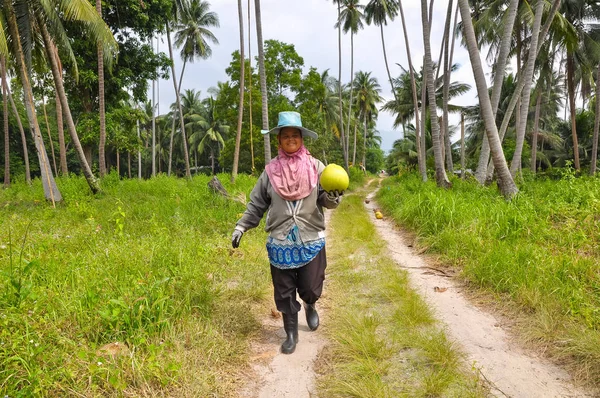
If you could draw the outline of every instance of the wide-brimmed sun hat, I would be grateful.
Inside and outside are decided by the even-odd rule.
[[[261,134],[279,134],[280,130],[285,127],[292,127],[297,129],[301,131],[303,137],[310,137],[317,140],[318,136],[317,133],[307,129],[302,126],[301,116],[298,112],[290,111],[279,112],[279,118],[277,127],[270,130],[261,130]]]

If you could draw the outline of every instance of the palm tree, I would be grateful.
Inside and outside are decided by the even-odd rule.
[[[495,120],[498,109],[502,86],[505,74],[505,69],[508,61],[508,57],[512,41],[513,29],[518,10],[519,0],[511,0],[504,17],[504,28],[499,47],[498,55],[495,63],[491,102],[493,115]],[[490,149],[486,134],[484,136],[478,166],[476,170],[475,177],[482,185],[485,182]]]
[[[245,67],[244,46],[243,23],[243,13],[241,0],[238,0],[239,32],[240,30],[240,79],[238,112],[237,129],[234,153],[234,159],[232,171],[231,182],[234,183],[237,176],[241,138],[243,118],[243,112],[245,81]]]
[[[99,172],[101,178],[107,173],[105,152],[106,138],[105,111],[104,75],[104,61],[103,48],[100,42],[97,46],[98,72],[99,102],[99,119],[100,123],[99,146]],[[101,0],[96,0],[95,4],[98,15],[102,18],[102,4]]]
[[[372,122],[373,117],[377,115],[377,104],[382,101],[381,92],[381,88],[376,78],[371,76],[371,72],[366,72],[358,71],[354,83],[354,88],[357,93],[356,104],[364,124],[363,158],[362,161],[363,166],[366,167],[366,153],[367,131],[368,124]]]
[[[258,54],[259,76],[260,82],[262,109],[262,130],[269,130],[268,113],[268,98],[266,80],[266,75],[264,61],[264,52],[262,30],[260,0],[255,0],[255,10],[256,22]],[[264,147],[265,165],[269,163],[271,159],[271,151],[270,138],[268,134],[264,134]]]
[[[35,111],[32,88],[30,82],[18,25],[14,7],[11,0],[4,0],[4,9],[12,50],[11,55],[16,62],[16,68],[19,74],[24,93],[24,101],[26,106],[27,116],[32,132],[40,165],[42,183],[46,200],[51,200],[53,204],[62,201],[62,197],[54,179],[43,140],[40,134],[40,130]]]
[[[34,17],[43,40],[47,59],[51,67],[55,86],[66,121],[69,133],[84,175],[93,193],[100,192],[100,187],[92,172],[80,143],[64,88],[60,59],[55,48],[59,44],[74,58],[62,26],[58,22],[52,27],[59,32],[55,38],[51,37],[48,27],[50,21],[58,21],[59,10],[64,19],[83,22],[87,27],[89,32],[103,47],[104,61],[111,61],[117,49],[116,42],[109,29],[89,3],[84,0],[76,0],[69,3],[67,8],[61,2],[61,9],[46,9],[44,14],[38,11]],[[61,40],[58,44],[55,40]]]
[[[481,110],[481,114],[485,124],[485,129],[492,152],[492,156],[498,177],[498,186],[502,194],[505,198],[510,199],[518,193],[518,189],[511,175],[505,160],[496,124],[494,118],[492,107],[482,66],[470,12],[468,0],[458,0],[460,10],[463,23],[463,32],[467,45],[477,89]]]
[[[360,0],[342,0],[344,8],[342,9],[336,26],[342,26],[344,33],[350,32],[351,44],[351,67],[350,69],[351,79],[349,87],[350,92],[349,94],[350,98],[349,100],[347,132],[349,136],[350,122],[353,92],[353,81],[354,77],[353,66],[354,42],[353,38],[359,29],[363,29],[363,25],[362,21],[364,18],[362,11],[365,7],[360,4]],[[348,147],[346,143],[346,151]]]
[[[181,13],[181,19],[176,23],[175,42],[175,46],[181,49],[180,54],[182,60],[184,61],[179,82],[179,89],[181,86],[187,62],[194,62],[195,58],[207,59],[211,57],[212,53],[212,49],[209,42],[219,45],[217,37],[208,28],[219,28],[219,17],[215,12],[209,11],[211,5],[207,1],[199,0],[192,0],[188,3],[184,3],[184,8]]]
[[[341,19],[341,4],[343,0],[333,0],[337,5],[338,16],[337,21],[334,27],[337,27],[338,31],[338,81],[337,90],[338,94],[339,114],[339,119],[340,137],[342,146],[342,150],[344,161],[344,166],[347,171],[349,167],[348,162],[348,148],[346,142],[344,129],[343,116],[342,86],[341,82],[342,78],[341,73],[342,68],[341,35],[341,25],[338,23]]]
[[[421,13],[423,30],[423,39],[425,52],[424,67],[424,71],[426,80],[432,132],[435,166],[436,183],[440,187],[447,188],[451,185],[446,174],[444,167],[444,161],[442,153],[440,134],[440,128],[437,115],[437,108],[435,94],[435,87],[433,71],[433,65],[431,57],[430,32],[430,26],[426,0],[421,0],[421,5],[422,9]]]
[[[407,55],[408,66],[410,74],[411,89],[413,104],[415,111],[415,124],[416,130],[415,130],[417,146],[418,162],[419,170],[423,181],[427,181],[427,177],[425,157],[425,149],[423,145],[425,141],[421,139],[421,124],[419,120],[418,103],[418,94],[414,75],[414,71],[410,49],[410,42],[408,36],[403,8],[402,4],[402,0],[398,0],[398,5],[400,13]]]
[[[0,51],[0,74],[2,91],[3,109],[3,125],[4,131],[5,161],[4,188],[8,188],[10,185],[10,156],[9,143],[10,145],[9,136],[9,124],[8,101],[8,89],[6,67],[4,55]]]
[[[218,40],[209,29],[213,27],[219,28],[219,20],[218,15],[214,12],[209,11],[210,3],[202,0],[190,0],[192,1],[182,3],[182,9],[180,13],[180,17],[175,26],[177,30],[175,34],[175,46],[181,49],[180,56],[184,60],[178,86],[178,90],[180,93],[183,78],[187,62],[194,62],[195,58],[208,59],[212,54],[212,50],[209,41],[215,44],[219,44]],[[169,176],[171,173],[173,144],[173,138],[177,118],[173,118],[172,123],[169,152],[168,171]]]
[[[204,135],[197,148],[198,153],[202,154],[208,145],[210,150],[210,154],[212,174],[215,174],[215,159],[224,146],[224,137],[229,131],[229,126],[225,125],[223,121],[217,119],[215,101],[211,96],[206,101],[203,116],[205,123],[203,126],[204,130]],[[216,152],[214,145],[216,142]]]
[[[600,10],[596,3],[588,0],[568,0],[562,2],[561,12],[568,24],[563,32],[563,39],[562,43],[566,52],[567,89],[568,89],[569,104],[571,119],[571,129],[573,144],[574,165],[577,170],[580,170],[579,151],[576,123],[575,86],[576,63],[578,59],[584,59],[588,56],[593,56],[597,63],[598,53],[600,50],[598,42],[594,40],[600,33],[600,27],[597,22],[600,15]]]
[[[597,74],[595,86],[595,118],[593,134],[593,143],[591,156],[590,175],[595,175],[597,164],[598,142],[599,133],[600,127],[600,64],[597,68]]]
[[[395,96],[395,93],[393,83],[388,64],[383,30],[383,26],[387,24],[388,19],[392,22],[398,13],[398,5],[397,0],[371,0],[365,8],[365,19],[368,24],[374,23],[375,25],[380,27],[381,39],[385,65],[392,91]]]
[[[168,18],[165,23],[169,54],[171,65],[172,80],[174,88],[179,119],[183,138],[182,142],[183,148],[186,176],[187,178],[191,178],[189,155],[188,151],[186,135],[184,125],[185,125],[184,120],[183,111],[181,105],[179,87],[177,83],[177,80],[174,62],[173,49],[171,38],[171,22]],[[179,16],[185,8],[181,1],[176,1],[173,6],[172,12],[172,16],[177,27]]]
[[[543,8],[545,0],[537,0],[536,4],[534,21],[531,33],[530,48],[527,63],[527,67],[520,78],[524,79],[526,86],[522,94],[522,103],[517,131],[515,151],[513,157],[510,170],[513,178],[522,165],[522,151],[527,123],[532,83],[534,71],[535,61],[537,57],[537,47],[542,18]]]

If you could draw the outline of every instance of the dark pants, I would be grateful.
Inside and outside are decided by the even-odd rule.
[[[325,270],[327,265],[325,248],[324,246],[317,256],[309,263],[299,268],[293,269],[280,269],[271,265],[271,272],[274,289],[274,297],[277,309],[284,314],[293,314],[299,312],[301,308],[300,304],[296,299],[296,291],[302,300],[309,304],[313,304],[318,300],[321,295],[325,276]]]

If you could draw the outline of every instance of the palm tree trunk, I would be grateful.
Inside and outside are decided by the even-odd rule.
[[[354,141],[353,152],[353,156],[352,165],[355,166],[356,162],[356,155],[357,137],[357,126],[355,123],[354,136]]]
[[[59,158],[61,174],[64,175],[68,175],[68,169],[66,153],[66,146],[65,141],[62,108],[58,94],[59,93],[55,93],[55,105],[56,113],[57,129],[59,144]]]
[[[450,0],[448,5],[447,24],[448,26],[447,33],[444,38],[444,73],[443,96],[443,116],[442,116],[444,131],[445,156],[447,169],[450,174],[453,174],[453,164],[450,137],[449,122],[448,118],[449,116],[448,106],[450,79],[452,62],[451,52],[453,56],[453,48],[450,48],[450,31],[449,26],[451,21],[452,13],[453,0]],[[457,19],[455,16],[455,22],[453,28],[453,33],[455,32],[456,28]],[[454,34],[453,36],[452,44],[454,45]]]
[[[188,147],[187,139],[185,130],[184,125],[185,127],[183,112],[181,104],[179,88],[178,87],[175,68],[174,61],[172,44],[170,36],[170,25],[167,21],[166,26],[167,39],[169,50],[169,55],[171,62],[172,80],[175,91],[177,108],[178,110],[182,134],[182,140],[186,172],[186,177],[191,179],[190,165]]]
[[[172,165],[173,146],[175,130],[176,126],[176,119],[174,116],[172,119],[172,126],[171,130],[169,148],[168,163],[167,167],[168,171],[167,175],[169,176],[171,175]],[[184,61],[180,78],[178,85],[178,90],[180,93],[182,82],[183,77],[187,62],[187,59],[184,59]]]
[[[245,71],[244,41],[243,30],[243,13],[241,0],[238,0],[239,32],[240,30],[240,76],[239,99],[238,112],[237,129],[234,154],[234,159],[232,171],[231,182],[234,183],[238,173],[238,167],[239,157],[241,138],[243,118],[244,99]]]
[[[214,151],[212,147],[211,146],[211,151],[210,155],[211,161],[211,174],[214,175],[215,173],[215,164],[214,159],[215,159],[214,155]]]
[[[468,0],[458,0],[463,24],[463,32],[467,45],[470,59],[476,83],[477,91],[480,103],[481,113],[484,120],[485,127],[492,154],[492,159],[497,170],[498,180],[498,186],[502,194],[505,198],[509,199],[516,195],[518,189],[511,175],[505,160],[504,155],[495,122],[485,77],[482,66],[478,47],[471,18]]]
[[[350,94],[348,108],[348,121],[347,125],[348,137],[347,139],[349,140],[349,136],[350,128],[351,128],[350,123],[352,115],[352,111],[353,89],[353,80],[354,76],[353,67],[354,62],[353,55],[353,39],[354,35],[351,30],[350,39],[351,37],[351,67],[350,72],[351,76],[349,90],[350,88]],[[347,145],[347,149],[349,147],[348,143]]]
[[[576,119],[575,91],[574,84],[575,75],[574,70],[574,55],[568,51],[567,56],[567,84],[569,100],[570,114],[571,120],[572,140],[573,144],[574,166],[576,170],[580,169],[579,153],[577,132]]]
[[[25,165],[26,183],[31,186],[32,183],[31,178],[30,167],[28,153],[27,142],[25,133],[23,125],[15,103],[10,90],[10,87],[7,86],[7,90],[8,98],[11,104],[11,108],[14,114],[20,132],[23,149],[23,157]]]
[[[596,89],[595,119],[593,135],[593,139],[590,170],[590,175],[595,175],[597,164],[598,142],[599,133],[600,127],[600,63],[597,68]]]
[[[363,152],[362,165],[365,171],[366,169],[366,151],[367,131],[367,119],[365,114],[364,121],[364,128],[363,147]]]
[[[249,124],[250,144],[251,164],[251,168],[253,174],[255,170],[254,150],[253,143],[253,122],[252,91],[252,65],[251,42],[251,4],[250,0],[248,0],[248,47],[249,69],[249,87],[248,91],[249,101]]]
[[[534,128],[532,136],[531,155],[531,165],[530,163],[531,170],[534,174],[536,173],[537,155],[537,142],[539,130],[539,124],[542,95],[541,88],[538,92],[538,96],[536,102],[535,115],[534,124]]]
[[[446,174],[444,167],[444,160],[442,156],[440,134],[440,127],[438,121],[433,72],[431,55],[430,34],[430,29],[427,11],[427,0],[421,0],[422,10],[423,38],[425,53],[424,71],[427,75],[427,88],[429,103],[430,118],[432,131],[432,138],[434,153],[436,182],[439,187],[445,188],[449,188],[451,185]]]
[[[338,76],[338,95],[339,101],[340,123],[340,130],[343,156],[345,169],[348,171],[349,168],[348,163],[348,149],[346,145],[344,130],[343,114],[342,91],[342,85],[341,81],[342,77],[341,73],[342,67],[341,39],[341,27],[342,26],[338,25]],[[338,4],[338,22],[340,15],[341,11],[341,7],[340,0],[336,0]]]
[[[259,70],[262,106],[262,129],[266,131],[269,130],[268,113],[268,96],[266,84],[266,75],[264,61],[264,54],[262,30],[260,0],[255,0],[255,8],[256,24],[259,60]],[[265,165],[269,163],[271,159],[271,147],[269,134],[264,134],[264,143]]]
[[[380,24],[380,29],[382,45],[384,60],[387,73],[392,92],[396,101],[398,101],[396,91],[395,91],[393,82],[389,68],[387,57],[385,42],[384,37],[383,24]]]
[[[116,164],[117,174],[120,178],[120,154],[118,149],[117,148],[116,155]]]
[[[465,179],[466,175],[465,168],[465,130],[464,117],[464,113],[461,112],[461,179]]]
[[[514,177],[520,168],[522,163],[522,151],[524,143],[528,117],[531,92],[531,88],[533,80],[535,61],[537,57],[537,46],[541,24],[542,17],[545,0],[537,0],[535,10],[534,23],[532,29],[532,34],[529,53],[527,63],[527,67],[523,72],[522,77],[525,81],[526,86],[523,91],[519,122],[517,127],[516,146],[511,165],[511,173]]]
[[[415,112],[415,136],[417,149],[419,170],[423,181],[427,181],[427,176],[425,158],[425,151],[420,138],[424,133],[422,132],[419,119],[419,114],[418,97],[416,85],[416,80],[414,75],[414,71],[410,49],[410,44],[407,31],[403,9],[402,1],[400,0],[398,2],[402,24],[409,69],[412,92],[413,105]]]
[[[421,149],[422,163],[424,170],[424,175],[422,171],[422,179],[424,182],[428,179],[426,170],[427,154],[427,128],[426,123],[427,111],[426,107],[427,101],[427,74],[423,73],[421,85],[421,109],[422,113],[421,116],[421,130],[420,143]],[[425,57],[423,57],[423,64],[425,60]]]
[[[99,148],[99,172],[101,178],[107,173],[105,153],[106,137],[105,112],[104,76],[103,51],[101,44],[97,44],[98,79],[99,91],[99,111],[100,125]],[[102,19],[102,4],[101,0],[96,0],[96,10]]]
[[[42,100],[42,104],[44,115],[45,122],[47,130],[48,137],[51,150],[54,174],[58,176],[58,171],[56,163],[55,154],[53,145],[53,141],[49,124],[46,104],[45,97],[43,97]]]
[[[8,188],[10,185],[10,150],[9,127],[8,97],[8,90],[6,66],[4,56],[0,55],[0,72],[2,89],[3,111],[4,148],[5,163],[4,164],[4,188]]]
[[[52,50],[54,44],[51,39],[46,26],[38,19],[46,52],[51,68],[57,94],[61,104],[63,114],[66,120],[67,126],[73,146],[76,152],[81,169],[92,192],[97,194],[100,190],[100,187],[90,168],[89,164],[78,137],[64,88],[62,77],[62,73],[59,68],[58,54]]]
[[[32,90],[25,62],[19,34],[15,12],[11,0],[4,0],[4,6],[9,34],[12,38],[11,42],[13,55],[17,64],[16,67],[20,76],[23,89],[24,100],[29,123],[35,144],[40,165],[42,185],[44,190],[45,198],[53,203],[62,201],[62,197],[53,176],[44,144],[40,132],[39,124],[36,116]]]
[[[521,94],[525,84],[525,79],[518,78],[517,85],[513,93],[509,104],[505,112],[504,117],[499,132],[499,137],[501,143],[507,130],[514,110],[521,98]],[[543,40],[548,33],[551,24],[561,3],[561,0],[554,0],[553,4],[547,19],[545,22],[543,27],[540,32],[536,52],[536,58],[542,46]],[[494,170],[494,165],[493,161],[490,161],[487,168],[487,179],[492,177]],[[527,69],[528,66],[526,62],[522,69]],[[566,106],[565,111],[566,113]]]
[[[496,118],[499,102],[501,95],[502,85],[505,74],[505,70],[512,41],[512,37],[515,20],[517,15],[519,0],[511,0],[506,14],[507,16],[501,41],[498,56],[495,64],[494,79],[492,89],[492,96],[491,101],[494,118]],[[487,139],[487,135],[484,136],[477,169],[475,175],[475,177],[480,184],[484,184],[486,179],[488,165],[490,154],[490,150],[489,143]]]

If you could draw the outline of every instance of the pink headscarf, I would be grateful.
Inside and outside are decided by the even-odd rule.
[[[289,154],[284,151],[280,147],[277,157],[267,164],[266,171],[273,187],[278,195],[287,200],[292,201],[301,199],[307,197],[316,186],[318,182],[318,174],[317,167],[306,147],[303,144],[296,152]]]

